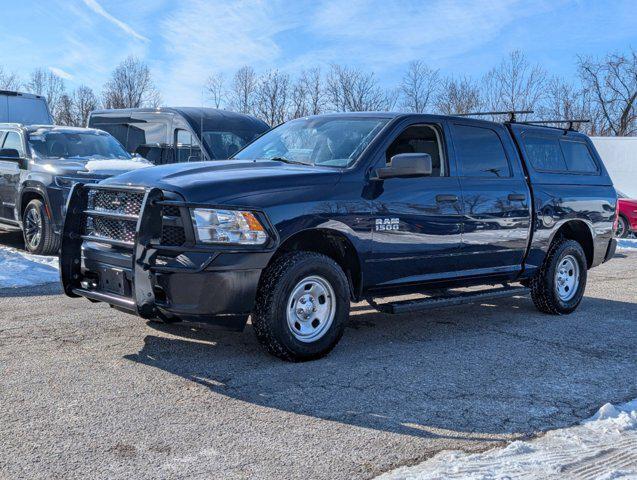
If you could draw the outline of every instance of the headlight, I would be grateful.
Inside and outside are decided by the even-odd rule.
[[[252,245],[261,245],[267,242],[268,236],[263,226],[252,212],[244,211],[226,210],[214,209],[196,208],[191,210],[191,214],[198,242],[207,243]]]
[[[73,178],[61,176],[56,176],[55,178],[55,182],[57,186],[64,188],[68,188],[70,189],[77,180]]]

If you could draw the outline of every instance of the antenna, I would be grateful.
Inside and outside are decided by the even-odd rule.
[[[553,124],[560,124],[567,123],[568,125],[567,130],[571,131],[575,131],[574,124],[586,123],[590,123],[592,121],[589,119],[567,119],[563,120],[534,120],[530,121],[518,122],[521,123],[531,125],[538,124],[536,125]]]
[[[498,115],[509,115],[508,122],[516,122],[516,114],[529,114],[535,112],[531,110],[511,110],[509,111],[497,111],[481,112],[463,113],[455,114],[455,116],[467,117],[468,116],[477,116]]]

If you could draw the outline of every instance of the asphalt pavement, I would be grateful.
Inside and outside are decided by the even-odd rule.
[[[328,358],[308,363],[289,365],[262,352],[249,325],[243,333],[228,333],[192,326],[149,323],[104,305],[64,297],[57,284],[0,291],[0,478],[59,479],[297,478],[332,479],[370,478],[398,466],[417,463],[444,449],[477,451],[581,421],[606,402],[619,403],[637,397],[637,254],[619,254],[613,261],[591,271],[585,299],[576,314],[560,317],[539,314],[527,297],[496,300],[488,303],[399,316],[377,314],[365,304],[355,305],[345,337]]]

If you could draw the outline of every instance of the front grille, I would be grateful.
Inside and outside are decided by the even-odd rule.
[[[133,216],[134,218],[118,219],[96,214],[85,214],[84,234],[93,237],[97,237],[124,242],[132,246],[135,240],[137,220],[140,214],[144,197],[144,192],[135,192],[115,190],[89,189],[86,209],[112,214]],[[187,242],[180,208],[175,206],[164,206],[162,211],[164,220],[162,227],[161,245],[180,246]]]

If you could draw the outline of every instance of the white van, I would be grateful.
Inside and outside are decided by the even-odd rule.
[[[53,125],[53,119],[51,115],[45,98],[39,95],[9,91],[0,90],[0,123],[16,123],[26,125]]]

